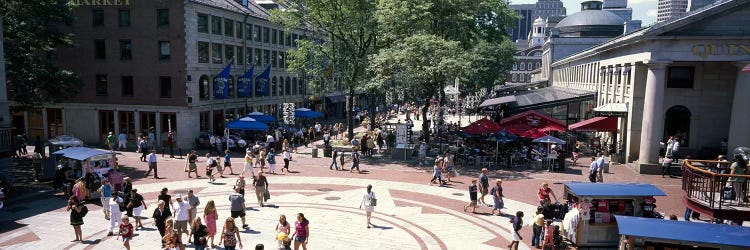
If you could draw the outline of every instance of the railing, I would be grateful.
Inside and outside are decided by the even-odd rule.
[[[731,172],[730,168],[731,162],[727,162],[706,160],[685,160],[682,167],[683,175],[682,188],[685,192],[686,197],[691,200],[701,203],[712,209],[730,209],[734,207],[750,207],[750,205],[744,201],[744,197],[747,197],[749,175],[727,174]],[[725,187],[727,187],[727,183],[730,178],[744,178],[745,181],[741,183],[741,190],[735,189],[734,199],[724,199],[730,196],[725,194]],[[735,183],[730,182],[730,186]]]
[[[14,149],[13,133],[12,135],[13,128],[7,127],[0,127],[0,153],[5,152],[13,152],[15,148]]]

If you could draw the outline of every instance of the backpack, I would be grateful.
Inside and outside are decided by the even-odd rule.
[[[80,205],[82,206],[81,209],[81,213],[80,211],[81,217],[85,217],[87,214],[89,210],[88,209],[85,205]]]

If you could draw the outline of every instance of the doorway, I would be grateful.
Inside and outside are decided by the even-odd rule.
[[[691,119],[691,113],[688,108],[678,105],[670,108],[666,111],[664,128],[665,138],[676,135],[680,137],[681,146],[686,147],[689,145],[689,135]]]

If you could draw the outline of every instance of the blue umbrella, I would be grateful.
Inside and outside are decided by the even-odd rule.
[[[267,125],[261,122],[255,121],[249,121],[254,119],[247,117],[245,117],[240,119],[227,123],[226,128],[228,129],[245,130],[249,130],[266,131],[270,128]]]
[[[559,144],[566,144],[566,142],[562,140],[552,136],[545,136],[533,140],[532,142],[544,143]]]
[[[515,141],[519,138],[515,135],[505,130],[502,131],[498,132],[489,136],[487,140],[491,141],[495,141],[499,143],[503,143]]]
[[[273,117],[265,114],[261,112],[252,112],[247,115],[247,117],[249,117],[261,122],[267,123],[271,123],[276,121],[277,120]]]
[[[317,118],[325,116],[323,114],[323,113],[310,110],[311,109],[304,108],[300,108],[295,110],[295,117],[298,118]]]

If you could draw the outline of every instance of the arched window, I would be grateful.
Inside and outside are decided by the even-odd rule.
[[[292,79],[292,94],[295,95],[299,95],[297,80],[297,79],[298,78],[294,77]]]
[[[540,68],[540,62],[536,62],[535,66],[535,70],[536,69]]]
[[[523,62],[521,62],[520,65],[520,70],[525,70],[526,67],[524,66],[527,65]]]
[[[517,65],[515,62],[512,67],[513,70],[517,70]]]
[[[513,73],[515,74],[512,74],[511,79],[512,82],[516,82],[517,80],[517,74]]]
[[[234,76],[232,76],[230,75],[228,79],[228,89],[227,98],[234,98],[235,96],[235,85]]]
[[[285,81],[286,81],[285,91],[285,95],[289,95],[293,94],[291,92],[292,85],[291,84],[291,78],[287,76]]]
[[[664,138],[671,136],[679,137],[680,144],[686,148],[689,144],[690,127],[691,119],[691,113],[689,109],[684,106],[679,105],[671,107],[666,111],[664,127]]]
[[[525,82],[525,74],[519,74],[519,82]]]
[[[278,89],[277,82],[277,78],[275,75],[272,79],[271,87],[270,92],[271,92],[271,96],[276,96],[277,94],[277,87]]]
[[[284,94],[284,77],[281,77],[281,75],[278,79],[278,87],[277,92],[278,90],[278,96],[283,96]]]
[[[199,99],[202,100],[206,100],[210,98],[210,86],[209,77],[206,75],[201,75],[198,82],[199,86]]]

